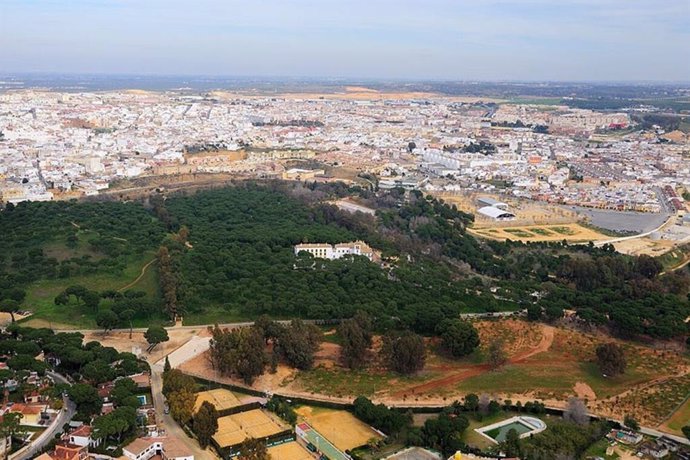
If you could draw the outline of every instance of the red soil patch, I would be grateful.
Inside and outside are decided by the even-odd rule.
[[[451,375],[396,392],[390,396],[394,397],[402,397],[409,393],[412,394],[422,394],[430,392],[437,389],[457,384],[463,381],[490,371],[491,367],[487,364],[471,365]],[[508,363],[514,365],[523,363],[530,357],[549,350],[553,342],[555,334],[555,329],[550,326],[542,325],[541,330],[542,334],[539,343],[535,346],[529,349],[523,350],[509,358]],[[513,343],[513,348],[521,348],[524,343],[522,339]],[[452,365],[441,365],[433,368],[445,368],[452,369]]]

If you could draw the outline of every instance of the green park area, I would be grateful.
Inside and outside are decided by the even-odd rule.
[[[96,311],[75,303],[64,305],[55,305],[55,297],[68,286],[63,279],[42,279],[29,284],[26,289],[26,297],[24,304],[33,314],[22,322],[27,326],[37,327],[70,328],[97,328],[95,320]],[[110,290],[121,291],[129,290],[142,292],[146,293],[146,298],[156,302],[160,301],[155,253],[151,251],[142,255],[132,256],[123,270],[113,273],[106,272],[80,275],[69,278],[69,285],[79,285],[91,290],[104,291]],[[144,327],[150,325],[151,317],[133,319],[133,327]],[[105,300],[100,303],[99,308],[108,309],[111,303]]]

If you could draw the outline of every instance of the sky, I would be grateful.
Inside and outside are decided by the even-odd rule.
[[[0,73],[39,72],[294,77],[326,77],[416,80],[635,81],[690,81],[690,0],[243,0],[0,0]]]

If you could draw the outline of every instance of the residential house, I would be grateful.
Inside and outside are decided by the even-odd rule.
[[[89,456],[87,447],[66,443],[61,444],[57,444],[53,452],[40,455],[34,460],[86,460]]]
[[[63,439],[71,444],[80,446],[85,447],[96,447],[100,445],[101,439],[92,439],[92,427],[88,425],[83,425],[63,436]]]
[[[4,411],[7,413],[22,413],[21,425],[38,426],[44,426],[49,418],[47,411],[49,407],[45,404],[40,403],[38,404],[32,404],[14,403]]]
[[[150,375],[147,371],[143,373],[135,374],[127,377],[134,381],[139,389],[146,389],[151,387]]]
[[[638,452],[656,459],[660,459],[664,458],[668,456],[670,452],[668,447],[655,441],[648,441],[640,446]]]
[[[639,443],[643,440],[642,434],[633,431],[622,429],[614,429],[609,432],[606,437],[610,440],[619,442],[623,444],[631,445],[635,445]]]
[[[123,448],[123,456],[132,460],[147,460],[159,455],[164,460],[194,460],[194,454],[189,451],[185,445],[175,438],[169,437],[153,437],[149,438],[138,438]]]

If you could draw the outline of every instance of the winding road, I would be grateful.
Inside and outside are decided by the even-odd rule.
[[[36,457],[39,452],[44,449],[49,442],[54,439],[56,434],[61,431],[64,425],[70,421],[76,412],[76,405],[66,396],[63,398],[64,406],[57,417],[50,426],[26,447],[15,453],[14,456],[10,456],[10,460],[29,460]],[[63,376],[49,371],[45,373],[52,378],[57,383],[72,384]]]

